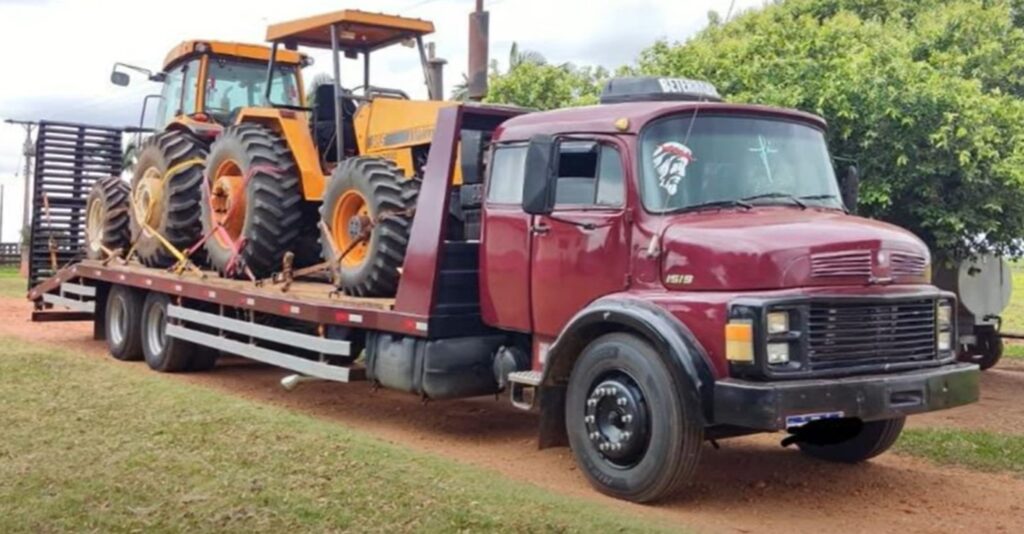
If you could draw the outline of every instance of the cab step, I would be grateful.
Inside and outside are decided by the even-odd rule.
[[[541,385],[543,378],[543,373],[540,371],[521,371],[508,374],[510,396],[510,400],[513,406],[519,409],[528,411],[533,410],[536,404],[537,393],[537,388]]]

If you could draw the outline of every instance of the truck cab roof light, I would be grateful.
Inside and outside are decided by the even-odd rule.
[[[653,77],[627,77],[611,79],[607,82],[602,92],[600,100],[602,104],[655,101],[689,101],[718,102],[723,100],[714,85],[706,81],[681,78]]]

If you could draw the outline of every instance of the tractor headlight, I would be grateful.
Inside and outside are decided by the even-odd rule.
[[[789,313],[784,311],[769,312],[766,317],[767,327],[767,331],[769,335],[780,334],[785,333],[790,331],[789,320]]]

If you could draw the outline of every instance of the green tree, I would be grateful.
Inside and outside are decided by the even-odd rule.
[[[798,108],[824,116],[829,122],[832,153],[858,159],[864,178],[861,197],[863,213],[907,227],[923,238],[941,258],[954,258],[987,251],[1015,255],[1021,252],[1019,239],[1024,233],[1024,72],[1024,35],[1010,0],[790,0],[744,14],[726,23],[710,26],[686,43],[657,42],[642,53],[636,71],[647,74],[684,76],[711,80],[728,100]]]
[[[545,58],[536,52],[520,50],[517,44],[513,43],[510,52],[507,72],[501,72],[498,62],[492,62],[489,80],[489,90],[486,101],[492,103],[511,104],[535,109],[544,110],[597,103],[601,88],[610,74],[602,67],[578,67],[570,63],[565,63],[557,65],[549,64]]]

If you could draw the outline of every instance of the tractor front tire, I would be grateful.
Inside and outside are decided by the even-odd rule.
[[[391,297],[396,294],[408,243],[413,211],[418,191],[418,181],[405,179],[401,170],[391,161],[370,157],[352,157],[340,163],[326,186],[321,211],[321,241],[324,261],[331,263],[335,285],[349,295],[364,297]]]
[[[173,253],[166,248],[159,238],[146,230],[141,223],[144,218],[148,226],[179,250],[185,250],[197,242],[202,236],[199,208],[203,173],[203,162],[207,154],[206,145],[187,132],[179,131],[166,131],[154,135],[141,146],[131,185],[132,213],[131,222],[131,234],[137,256],[142,263],[149,267],[169,267],[178,261]]]
[[[225,277],[239,277],[245,274],[244,267],[248,267],[256,277],[267,277],[280,270],[285,254],[290,251],[296,255],[296,268],[310,263],[309,257],[315,257],[316,246],[303,240],[303,234],[317,235],[312,227],[316,220],[309,215],[316,207],[304,199],[299,175],[294,158],[285,140],[271,129],[255,124],[241,124],[227,128],[212,146],[207,161],[207,170],[202,191],[202,224],[204,233],[211,234],[205,244],[209,263]],[[224,231],[214,233],[219,226]]]
[[[87,207],[85,252],[88,259],[105,260],[107,253],[103,250],[127,252],[131,241],[129,196],[131,192],[130,185],[118,176],[108,176],[96,180],[85,203]]]

